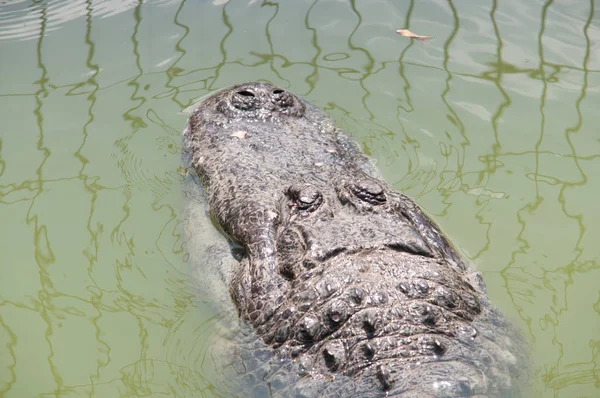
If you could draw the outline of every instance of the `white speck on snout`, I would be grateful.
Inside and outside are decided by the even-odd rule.
[[[266,213],[268,219],[271,220],[276,220],[278,217],[278,213],[274,211],[270,210]]]
[[[247,131],[241,130],[233,132],[230,136],[235,137],[242,139],[245,139],[247,136]]]
[[[443,380],[441,381],[435,381],[433,384],[433,386],[434,390],[439,391],[443,391],[450,388],[453,385],[448,381]]]

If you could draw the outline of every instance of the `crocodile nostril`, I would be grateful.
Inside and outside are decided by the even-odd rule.
[[[284,90],[277,88],[272,91],[272,101],[280,110],[284,111],[288,110],[294,106],[294,100],[292,95]]]
[[[246,90],[241,90],[236,93],[238,94],[247,97],[255,97],[255,94],[253,92]]]
[[[248,89],[241,89],[233,94],[231,98],[231,104],[236,108],[242,111],[252,111],[258,109],[260,106],[260,102],[255,93]]]

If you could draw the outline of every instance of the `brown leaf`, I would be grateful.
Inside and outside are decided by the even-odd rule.
[[[400,29],[395,32],[405,37],[406,37],[423,41],[432,38],[432,36],[430,36],[418,35],[406,29]]]

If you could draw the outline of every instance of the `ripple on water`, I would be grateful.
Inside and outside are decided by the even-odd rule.
[[[45,34],[61,28],[65,23],[87,15],[98,18],[113,16],[131,9],[140,4],[138,0],[95,0],[91,2],[83,0],[52,0],[35,3],[30,0],[18,0],[12,1],[0,0],[0,40],[26,40],[38,38],[44,24]],[[157,0],[152,3],[160,3],[170,0]]]

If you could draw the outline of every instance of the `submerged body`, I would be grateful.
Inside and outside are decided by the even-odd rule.
[[[522,368],[522,347],[511,326],[488,301],[482,279],[462,259],[435,224],[410,199],[389,187],[359,148],[321,110],[286,91],[266,83],[248,83],[222,90],[205,99],[191,114],[184,135],[184,149],[203,186],[213,220],[237,248],[232,267],[222,272],[240,316],[263,342],[274,350],[277,360],[293,359],[298,389],[287,387],[288,391],[308,395],[372,396],[401,394],[405,396],[508,396],[517,394],[517,377]]]

